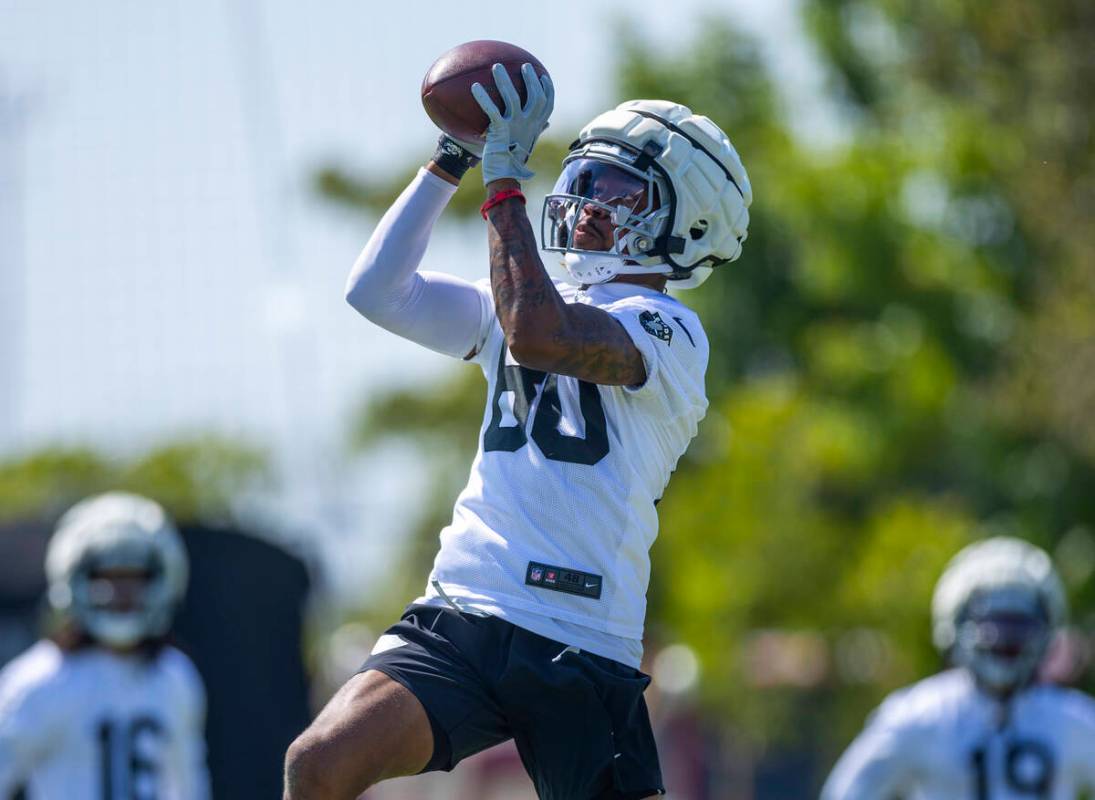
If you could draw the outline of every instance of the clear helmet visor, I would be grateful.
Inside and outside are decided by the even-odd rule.
[[[652,246],[668,213],[660,208],[661,193],[652,171],[641,172],[621,164],[590,157],[578,157],[567,162],[552,192],[545,198],[541,234],[544,250],[564,252],[610,254],[619,257],[641,255]]]
[[[649,210],[649,205],[652,200],[651,177],[627,167],[591,157],[582,157],[568,161],[555,185],[552,194],[563,194],[595,200],[613,207],[623,205],[635,213],[643,213]]]

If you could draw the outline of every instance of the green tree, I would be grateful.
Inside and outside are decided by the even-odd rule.
[[[213,436],[202,436],[164,443],[142,454],[127,458],[111,457],[91,448],[77,447],[59,447],[47,448],[0,463],[0,523],[31,519],[54,519],[75,502],[91,494],[114,490],[130,491],[150,497],[162,503],[177,522],[220,521],[231,517],[233,504],[240,497],[269,485],[272,479],[267,454],[259,448]]]

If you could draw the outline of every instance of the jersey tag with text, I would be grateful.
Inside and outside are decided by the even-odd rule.
[[[533,562],[528,562],[525,584],[545,589],[587,597],[600,600],[603,582],[602,576],[578,570]]]

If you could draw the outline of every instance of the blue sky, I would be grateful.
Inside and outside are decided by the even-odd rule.
[[[642,3],[469,4],[192,0],[165,2],[3,0],[0,17],[0,211],[0,335],[15,348],[0,351],[15,414],[0,423],[0,448],[23,449],[57,441],[86,442],[126,452],[189,431],[214,429],[272,445],[288,488],[277,503],[296,529],[318,532],[324,551],[338,550],[349,583],[366,562],[382,563],[416,486],[375,463],[349,463],[342,445],[348,412],[369,393],[394,382],[425,381],[447,362],[359,320],[341,298],[345,274],[368,234],[369,221],[323,203],[312,194],[308,177],[318,165],[333,163],[375,172],[431,155],[435,134],[419,103],[420,78],[436,56],[459,41],[500,38],[526,46],[549,67],[557,89],[555,129],[575,128],[611,101],[611,25],[624,14],[665,48],[686,46],[701,12],[723,13],[760,35],[792,95],[810,92],[817,78],[793,24],[793,0],[647,0]],[[429,266],[473,277],[485,274],[485,242],[474,228],[441,226],[426,257]],[[383,458],[407,462],[408,454],[394,451]]]

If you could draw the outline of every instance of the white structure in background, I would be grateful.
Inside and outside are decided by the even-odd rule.
[[[5,85],[0,74],[0,457],[18,446],[22,395],[22,343],[24,324],[23,197],[24,141],[28,102],[25,95],[18,94]]]

